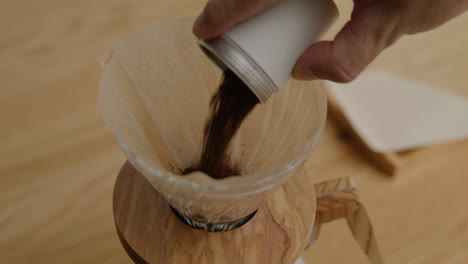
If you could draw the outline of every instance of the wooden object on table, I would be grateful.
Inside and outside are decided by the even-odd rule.
[[[374,162],[381,170],[390,175],[396,174],[398,170],[401,166],[401,161],[397,154],[393,152],[383,153],[376,152],[371,149],[365,142],[359,133],[355,130],[338,104],[331,93],[327,93],[328,97],[328,111],[332,116],[339,124],[342,128],[349,132],[352,138],[358,145]]]
[[[316,240],[320,232],[321,224],[328,223],[340,219],[346,219],[354,237],[369,259],[374,264],[383,264],[383,259],[374,235],[371,222],[364,205],[358,196],[356,187],[353,187],[348,177],[344,177],[315,184],[315,189],[317,196],[317,212],[315,224],[314,235],[311,239],[311,243]]]
[[[118,234],[123,245],[129,255],[135,263],[169,263],[173,264],[182,263],[214,263],[218,264],[227,263],[285,264],[292,263],[299,257],[306,245],[312,232],[315,215],[316,199],[313,182],[304,169],[300,169],[283,187],[273,193],[259,209],[254,217],[242,227],[231,231],[220,233],[212,233],[196,230],[182,223],[172,212],[168,204],[137,170],[127,162],[120,172],[115,184],[113,199],[114,218]]]

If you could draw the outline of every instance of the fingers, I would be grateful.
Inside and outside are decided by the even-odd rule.
[[[399,19],[395,12],[387,7],[383,8],[378,5],[373,5],[365,8],[359,7],[353,11],[352,18],[342,29],[336,36],[333,41],[324,41],[313,44],[297,61],[293,73],[293,77],[300,79],[325,79],[337,82],[349,82],[355,79],[368,64],[384,49],[393,43],[401,34],[398,25]]]
[[[193,32],[199,39],[208,39],[219,35],[226,31],[237,24],[256,14],[270,5],[280,0],[209,0],[203,11],[197,19],[193,27]]]

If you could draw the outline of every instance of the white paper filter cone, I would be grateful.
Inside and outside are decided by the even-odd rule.
[[[306,82],[290,81],[284,90],[270,99],[267,103],[259,105],[244,122],[229,149],[230,156],[242,169],[242,174],[219,180],[214,179],[199,171],[183,177],[180,170],[194,165],[200,156],[204,126],[208,115],[209,101],[219,84],[222,73],[202,52],[191,32],[192,18],[151,23],[136,30],[107,53],[103,60],[103,70],[100,86],[100,106],[105,121],[115,134],[128,159],[169,203],[182,214],[209,222],[229,221],[241,218],[255,211],[269,192],[282,185],[307,158],[316,144],[324,124],[326,112],[326,96],[321,82]]]

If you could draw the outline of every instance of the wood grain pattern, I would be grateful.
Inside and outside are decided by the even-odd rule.
[[[119,242],[113,222],[111,197],[116,175],[125,160],[111,133],[104,125],[97,110],[97,88],[100,74],[99,61],[101,54],[135,27],[161,18],[193,15],[201,11],[204,1],[193,0],[171,1],[167,0],[139,1],[117,0],[70,0],[16,1],[0,0],[0,91],[0,178],[0,254],[2,263],[28,264],[57,263],[88,263],[121,264],[131,262]],[[387,178],[359,154],[355,146],[338,136],[341,132],[333,122],[328,122],[318,147],[305,165],[315,183],[338,177],[349,176],[360,186],[360,193],[372,217],[376,235],[387,263],[424,264],[463,264],[467,262],[468,226],[468,193],[465,188],[468,183],[468,140],[429,147],[400,155],[404,163],[397,178]],[[464,14],[440,28],[426,34],[405,37],[381,55],[370,67],[385,69],[407,78],[412,78],[454,91],[468,98],[466,69],[468,69],[468,35],[466,29],[468,14]],[[303,256],[308,263],[367,263],[366,257],[360,250],[344,221],[336,221],[323,226],[321,237]],[[345,24],[353,1],[338,0],[341,17],[337,26]]]
[[[273,193],[259,209],[254,217],[243,226],[233,231],[218,233],[212,233],[195,230],[182,223],[172,212],[168,204],[154,189],[145,178],[128,163],[122,169],[116,181],[113,198],[114,214],[117,229],[125,249],[135,263],[188,263],[232,263],[238,264],[247,263],[284,264],[293,263],[301,254],[306,245],[312,231],[315,215],[315,193],[313,181],[304,170],[299,170],[287,184]]]

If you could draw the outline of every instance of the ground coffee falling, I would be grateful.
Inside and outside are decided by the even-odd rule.
[[[227,151],[229,144],[241,125],[243,121],[247,116],[259,102],[258,98],[251,91],[232,71],[225,71],[222,81],[215,95],[211,98],[210,105],[210,115],[205,126],[204,137],[201,158],[196,166],[184,170],[184,174],[194,171],[202,171],[214,178],[222,179],[231,175],[241,174],[237,164],[232,164],[229,158]]]

